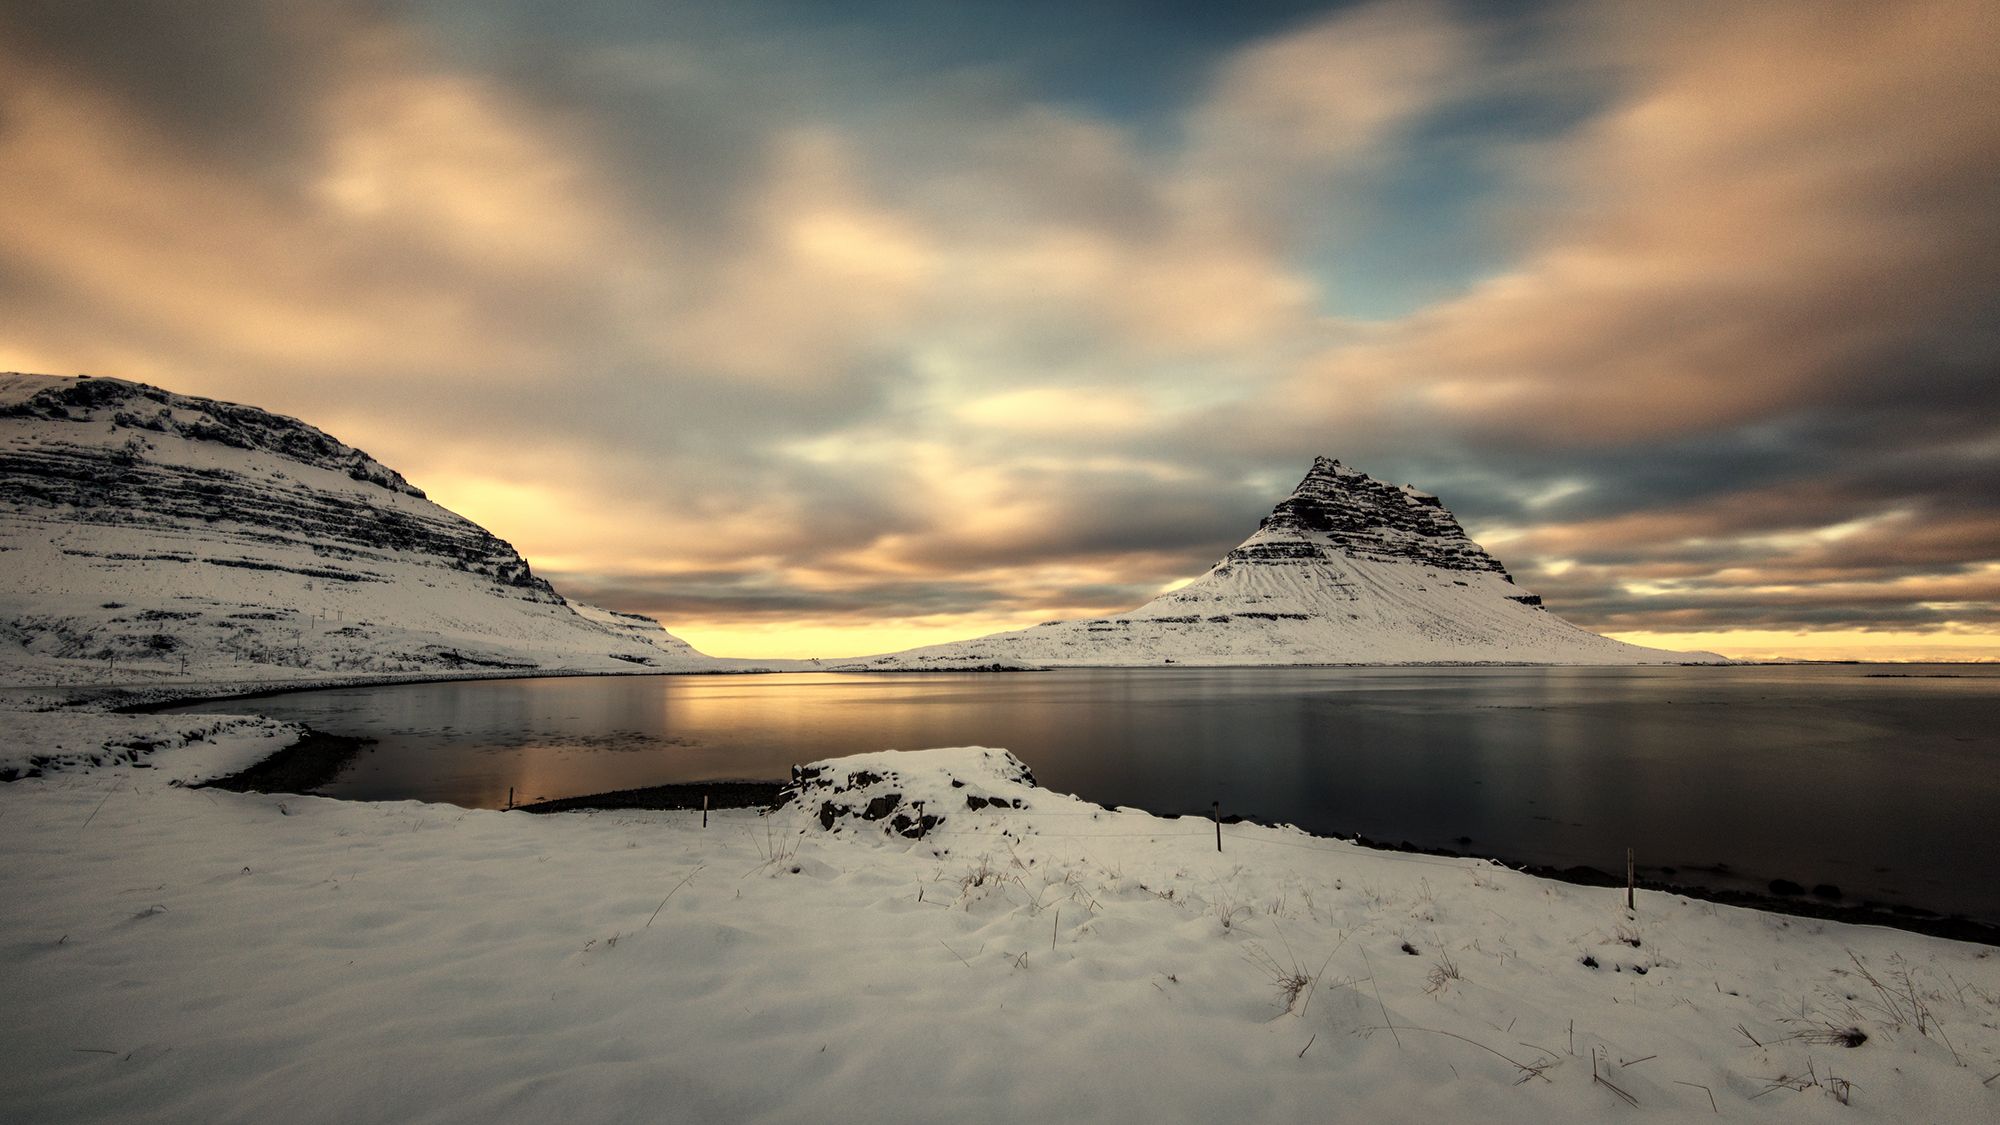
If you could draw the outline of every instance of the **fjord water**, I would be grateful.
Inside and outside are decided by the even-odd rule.
[[[1322,832],[1448,848],[1525,863],[1617,869],[1632,846],[1643,871],[1685,884],[1761,888],[1772,878],[1839,886],[1848,902],[1879,900],[2000,921],[2000,855],[1994,829],[2000,804],[2000,667],[1791,666],[1787,667],[1142,669],[993,674],[677,676],[486,681],[316,691],[185,709],[263,714],[379,741],[324,793],[354,799],[415,799],[489,808],[519,802],[680,781],[785,778],[792,763],[877,749],[977,744],[1010,748],[1050,787],[1107,804],[1206,814],[1209,807]]]

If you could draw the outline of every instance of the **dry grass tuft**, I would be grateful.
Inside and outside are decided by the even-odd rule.
[[[1869,1035],[1857,1026],[1840,1027],[1830,1023],[1823,1023],[1818,1026],[1794,1034],[1792,1038],[1809,1044],[1825,1046],[1837,1046],[1850,1049],[1858,1048],[1868,1041]]]
[[[1274,988],[1276,1002],[1287,1012],[1293,1012],[1302,1017],[1309,1006],[1314,989],[1324,975],[1326,967],[1346,941],[1345,933],[1328,954],[1317,971],[1309,972],[1304,969],[1280,930],[1278,936],[1285,946],[1285,958],[1282,962],[1257,942],[1245,943],[1244,957],[1264,974]]]
[[[1461,971],[1446,953],[1441,952],[1439,958],[1433,965],[1427,976],[1425,994],[1434,995],[1444,990],[1453,982],[1464,980]]]
[[[1787,1089],[1796,1092],[1803,1092],[1809,1089],[1823,1089],[1842,1105],[1850,1105],[1855,1084],[1831,1073],[1823,1077],[1817,1074],[1816,1067],[1809,1058],[1806,1074],[1800,1075],[1782,1074],[1766,1081],[1765,1089],[1750,1099],[1755,1100],[1779,1089]]]

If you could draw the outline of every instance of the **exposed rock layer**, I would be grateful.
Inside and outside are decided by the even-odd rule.
[[[1230,561],[1280,561],[1327,558],[1334,554],[1379,561],[1406,562],[1446,569],[1507,574],[1500,562],[1466,536],[1453,514],[1436,497],[1408,485],[1394,486],[1342,465],[1339,461],[1320,456],[1299,486],[1259,523],[1262,534],[1229,554]]]

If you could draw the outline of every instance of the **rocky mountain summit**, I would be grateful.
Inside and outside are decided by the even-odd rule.
[[[1292,494],[1277,504],[1271,515],[1260,521],[1258,533],[1230,553],[1229,561],[1245,562],[1327,557],[1330,552],[1360,559],[1412,563],[1453,570],[1507,573],[1501,563],[1466,536],[1454,516],[1436,496],[1416,490],[1412,485],[1393,486],[1323,456],[1315,459],[1314,465]]]
[[[263,679],[474,670],[606,671],[706,667],[709,660],[651,622],[567,602],[505,540],[430,501],[397,472],[307,423],[259,409],[179,394],[125,380],[0,374],[0,678],[10,682],[72,682],[95,679]]]
[[[981,638],[840,663],[846,667],[917,668],[1072,666],[1476,663],[1595,664],[1714,662],[1720,657],[1643,648],[1590,633],[1546,612],[1538,596],[1517,587],[1501,562],[1470,539],[1438,498],[1408,485],[1392,485],[1321,456],[1291,494],[1278,503],[1253,534],[1200,577],[1125,614],[1085,621],[1055,622]]]

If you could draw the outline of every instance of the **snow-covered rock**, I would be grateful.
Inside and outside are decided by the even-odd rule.
[[[828,759],[793,767],[791,784],[784,789],[779,803],[806,809],[825,830],[877,826],[882,832],[918,840],[949,820],[953,814],[988,809],[1029,809],[1027,797],[1036,784],[1028,766],[1006,750],[974,746],[910,752],[886,751]]]
[[[366,675],[703,669],[714,663],[651,621],[568,603],[507,542],[431,501],[394,470],[304,422],[250,407],[184,395],[121,380],[0,373],[0,682],[291,680]]]
[[[1518,587],[1499,561],[1471,540],[1438,498],[1407,485],[1394,486],[1322,456],[1299,484],[1246,540],[1196,580],[1127,613],[1101,619],[1050,623],[967,641],[930,646],[841,664],[852,667],[1133,666],[1168,663],[1227,665],[1463,663],[1600,664],[1720,662],[1715,654],[1674,652],[1636,646],[1588,632],[1546,611],[1537,595]]]

